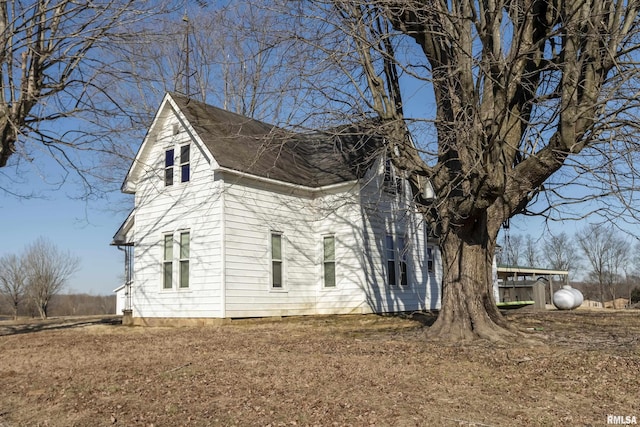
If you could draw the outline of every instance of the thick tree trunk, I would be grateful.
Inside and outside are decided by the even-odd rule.
[[[40,317],[44,320],[45,319],[47,319],[48,313],[47,314],[48,308],[48,302],[43,302],[37,304]]]
[[[16,133],[10,121],[6,111],[0,111],[0,168],[6,166],[8,159],[15,151],[15,143],[17,139]]]
[[[440,240],[444,273],[442,288],[442,306],[437,320],[427,333],[430,337],[454,341],[466,341],[478,339],[484,339],[492,341],[503,341],[514,337],[516,332],[503,317],[496,306],[493,291],[493,258],[495,250],[495,238],[489,239],[484,232],[480,233],[483,237],[476,239],[469,235],[462,235],[450,232]]]

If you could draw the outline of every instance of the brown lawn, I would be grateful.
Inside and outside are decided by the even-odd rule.
[[[125,327],[88,319],[19,325],[0,321],[0,427],[27,426],[414,426],[605,426],[609,415],[636,417],[640,421],[640,311],[544,312],[511,312],[506,315],[517,327],[540,339],[538,344],[517,341],[507,346],[482,343],[449,345],[427,341],[423,332],[432,319],[423,315],[419,320],[371,315],[291,318],[280,320],[242,320],[218,327],[153,328]]]

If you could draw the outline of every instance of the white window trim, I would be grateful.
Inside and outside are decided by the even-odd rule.
[[[337,239],[335,233],[329,233],[321,235],[320,245],[321,244],[320,250],[321,278],[321,289],[326,290],[334,290],[339,288],[338,284],[337,255]],[[333,237],[334,251],[334,257],[333,261],[334,269],[334,286],[325,286],[325,277],[326,273],[325,266],[325,259],[324,246],[325,238]]]
[[[288,292],[287,287],[286,273],[287,269],[286,260],[287,248],[285,234],[283,231],[277,230],[269,230],[267,243],[268,249],[269,274],[268,285],[270,292],[279,293],[284,293]],[[281,252],[280,256],[281,274],[281,287],[273,287],[273,267],[274,263],[273,252],[273,248],[272,244],[274,235],[280,235]]]
[[[176,292],[187,293],[192,291],[192,255],[192,231],[189,229],[180,229],[173,231],[163,232],[161,241],[162,259],[160,271],[161,283],[161,292]],[[189,258],[185,259],[189,261],[189,270],[188,287],[180,287],[180,271],[181,261],[186,260],[180,258],[180,238],[183,233],[189,233]],[[164,249],[165,236],[172,236],[172,258],[171,262],[172,268],[172,275],[171,277],[172,285],[169,289],[164,287],[164,266],[165,264]]]
[[[174,237],[173,233],[163,233],[161,241],[161,260],[162,258],[160,271],[161,283],[161,289],[166,292],[174,290],[175,284],[174,275],[175,277],[174,265],[175,255],[174,257],[175,245]],[[165,275],[165,268],[167,265],[171,265],[171,286],[166,288]],[[167,237],[171,237],[171,250],[172,248],[171,260],[166,259],[166,243]]]
[[[176,183],[175,174],[175,167],[176,159],[175,148],[175,144],[171,144],[166,147],[163,151],[163,155],[162,164],[163,165],[162,172],[163,188],[169,188],[174,187]],[[167,166],[167,153],[172,150],[173,152],[172,166]],[[171,176],[171,184],[167,184],[167,170],[171,170],[172,175]]]
[[[180,230],[177,232],[178,238],[178,253],[174,258],[177,263],[178,267],[178,277],[177,288],[182,291],[187,290],[191,287],[191,234],[190,230]],[[186,234],[189,236],[188,239],[188,255],[186,258],[182,258],[182,236]],[[186,287],[182,286],[182,264],[186,261],[188,268],[187,285]]]
[[[435,274],[436,266],[435,260],[436,256],[435,251],[435,246],[427,243],[426,248],[426,267],[427,273],[431,274]],[[429,262],[431,262],[431,268],[429,268]],[[430,252],[431,256],[428,256]]]
[[[396,197],[403,197],[407,191],[405,180],[402,173],[396,170],[391,159],[387,157],[385,157],[382,163],[382,187],[384,191]]]
[[[164,189],[174,188],[183,185],[188,185],[193,179],[193,161],[194,145],[192,140],[181,138],[176,138],[180,133],[172,135],[172,141],[165,144],[163,152],[162,165],[162,180]],[[166,170],[168,169],[166,166],[166,154],[169,150],[173,150],[173,165],[170,167],[172,171],[172,185],[166,185]],[[189,146],[189,161],[184,163],[181,155],[181,151],[183,146]],[[182,167],[187,164],[189,165],[189,178],[186,182],[182,180]]]
[[[406,290],[412,288],[411,271],[412,273],[412,265],[410,255],[410,245],[408,236],[404,235],[399,236],[393,233],[385,232],[384,252],[385,276],[386,288],[394,290]],[[394,275],[395,283],[391,283],[389,279],[389,262],[393,260],[394,266]],[[406,267],[407,285],[402,285],[402,270],[401,263],[405,263]],[[388,238],[391,238],[393,245],[392,253],[394,257],[392,260],[389,256],[390,252],[388,245]],[[401,248],[400,243],[404,243]],[[406,248],[406,252],[404,255],[403,253]]]
[[[179,180],[179,184],[186,184],[191,181],[192,173],[192,146],[191,142],[184,143],[178,144],[177,143],[179,155],[179,161],[177,166],[178,170]],[[188,147],[189,155],[189,162],[183,162],[182,155],[183,147]],[[182,172],[185,165],[188,165],[189,170],[188,175],[188,180],[183,180]],[[175,170],[174,172],[174,181],[175,179]]]

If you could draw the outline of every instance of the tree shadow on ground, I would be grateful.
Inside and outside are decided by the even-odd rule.
[[[118,325],[122,323],[121,316],[115,315],[109,316],[90,316],[76,317],[54,318],[42,320],[31,320],[19,323],[13,322],[0,322],[0,336],[16,335],[20,334],[33,333],[48,330],[60,330],[76,328],[94,325]]]
[[[415,312],[393,314],[391,315],[414,321],[421,324],[424,327],[428,327],[432,326],[435,322],[438,316],[438,311],[413,311]]]

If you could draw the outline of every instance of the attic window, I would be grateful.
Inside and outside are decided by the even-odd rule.
[[[395,194],[403,194],[403,181],[401,177],[397,174],[390,159],[386,159],[384,167],[384,184],[383,186],[386,191]]]
[[[190,179],[190,145],[185,145],[180,147],[180,160],[181,178],[181,182],[188,182]]]
[[[165,186],[173,186],[173,177],[174,155],[174,149],[168,149],[165,153],[165,169],[164,167],[165,175]]]

